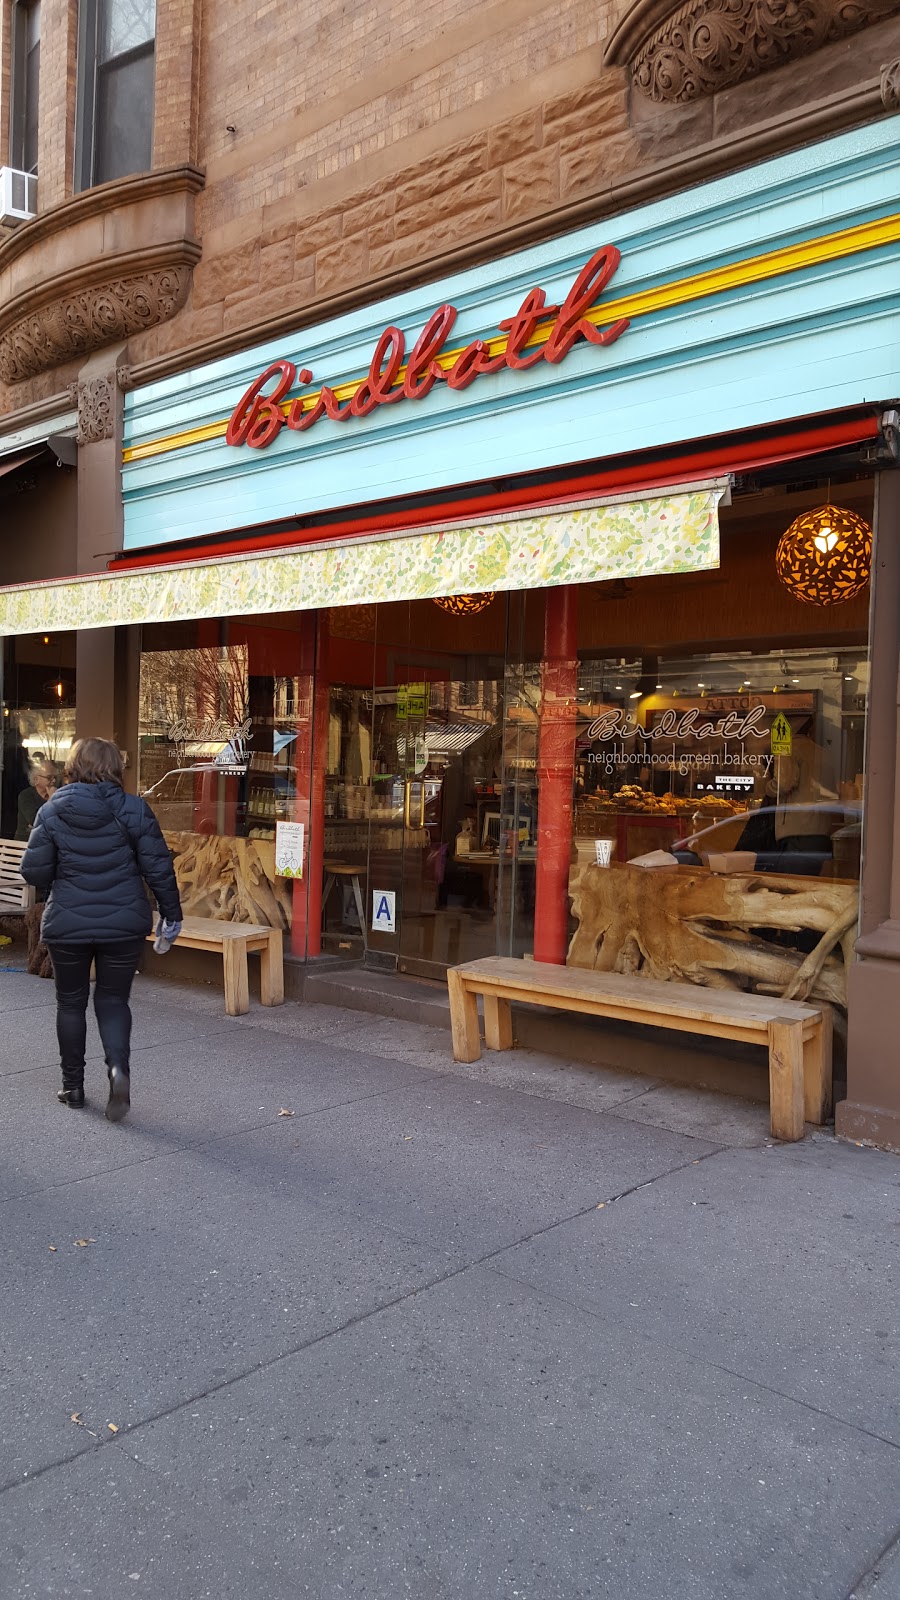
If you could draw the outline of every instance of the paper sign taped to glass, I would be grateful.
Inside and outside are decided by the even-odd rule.
[[[304,823],[277,821],[276,826],[275,851],[275,868],[276,876],[299,880],[303,879],[304,841]]]

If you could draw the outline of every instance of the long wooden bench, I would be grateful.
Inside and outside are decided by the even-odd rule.
[[[223,959],[225,1010],[228,1015],[243,1015],[249,1011],[248,953],[256,951],[260,952],[260,991],[262,1004],[268,1006],[281,1005],[284,999],[282,930],[261,925],[227,922],[209,918],[185,917],[177,947],[221,952]],[[156,933],[147,936],[152,940]]]
[[[21,862],[28,844],[21,841],[2,839],[0,843],[0,916],[23,915],[35,904],[35,889],[27,884],[21,874]]]
[[[481,1053],[477,997],[483,995],[485,1040],[490,1049],[507,1050],[513,1043],[510,1003],[527,1003],[647,1025],[767,1045],[769,1056],[770,1113],[772,1136],[789,1142],[802,1139],[805,1121],[820,1125],[830,1116],[832,1087],[832,1019],[830,1009],[757,995],[506,958],[486,958],[449,969],[448,978],[454,1058],[462,1062],[477,1062]]]

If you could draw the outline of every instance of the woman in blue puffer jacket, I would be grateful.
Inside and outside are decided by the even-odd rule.
[[[64,786],[40,808],[22,863],[22,874],[46,903],[40,933],[51,954],[56,985],[58,1034],[63,1082],[57,1098],[68,1107],[83,1107],[87,1007],[92,963],[96,970],[94,1005],[110,1082],[106,1118],[119,1122],[129,1109],[131,1015],[128,1002],[133,979],[153,920],[145,883],[157,899],[162,933],[170,944],[180,931],[182,915],[172,858],[152,810],[142,798],[123,792],[124,762],[115,743],[94,737],[74,743],[64,769]]]

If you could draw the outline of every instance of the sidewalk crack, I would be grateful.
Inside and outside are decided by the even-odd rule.
[[[887,1574],[888,1570],[900,1565],[900,1525],[871,1565],[853,1585],[845,1600],[868,1600],[869,1595],[877,1598],[877,1586],[881,1578]]]
[[[734,1369],[709,1357],[698,1354],[687,1348],[668,1342],[662,1347],[689,1361],[695,1362],[779,1399],[784,1400],[827,1420],[895,1450],[900,1450],[900,1440],[883,1435],[857,1422],[826,1410],[801,1397],[779,1389],[748,1373]],[[494,1265],[489,1269],[501,1278],[527,1289],[537,1296],[553,1300],[601,1323],[609,1323],[610,1317],[596,1307],[581,1302],[541,1284],[537,1284]],[[635,1336],[646,1345],[660,1348],[660,1342],[636,1330]],[[868,1591],[854,1589],[844,1600],[863,1600]],[[900,1529],[886,1550],[891,1551],[895,1545],[900,1553]],[[885,1551],[881,1553],[878,1562],[884,1562]]]

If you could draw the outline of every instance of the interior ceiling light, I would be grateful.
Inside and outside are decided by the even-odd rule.
[[[828,504],[799,515],[782,535],[776,551],[776,571],[780,581],[796,599],[804,603],[820,607],[843,603],[856,597],[863,591],[869,579],[871,564],[872,532],[868,523],[851,511]]]
[[[442,596],[434,599],[434,603],[443,610],[455,616],[462,616],[475,615],[483,611],[493,602],[495,592],[484,592],[467,595],[449,596]]]

